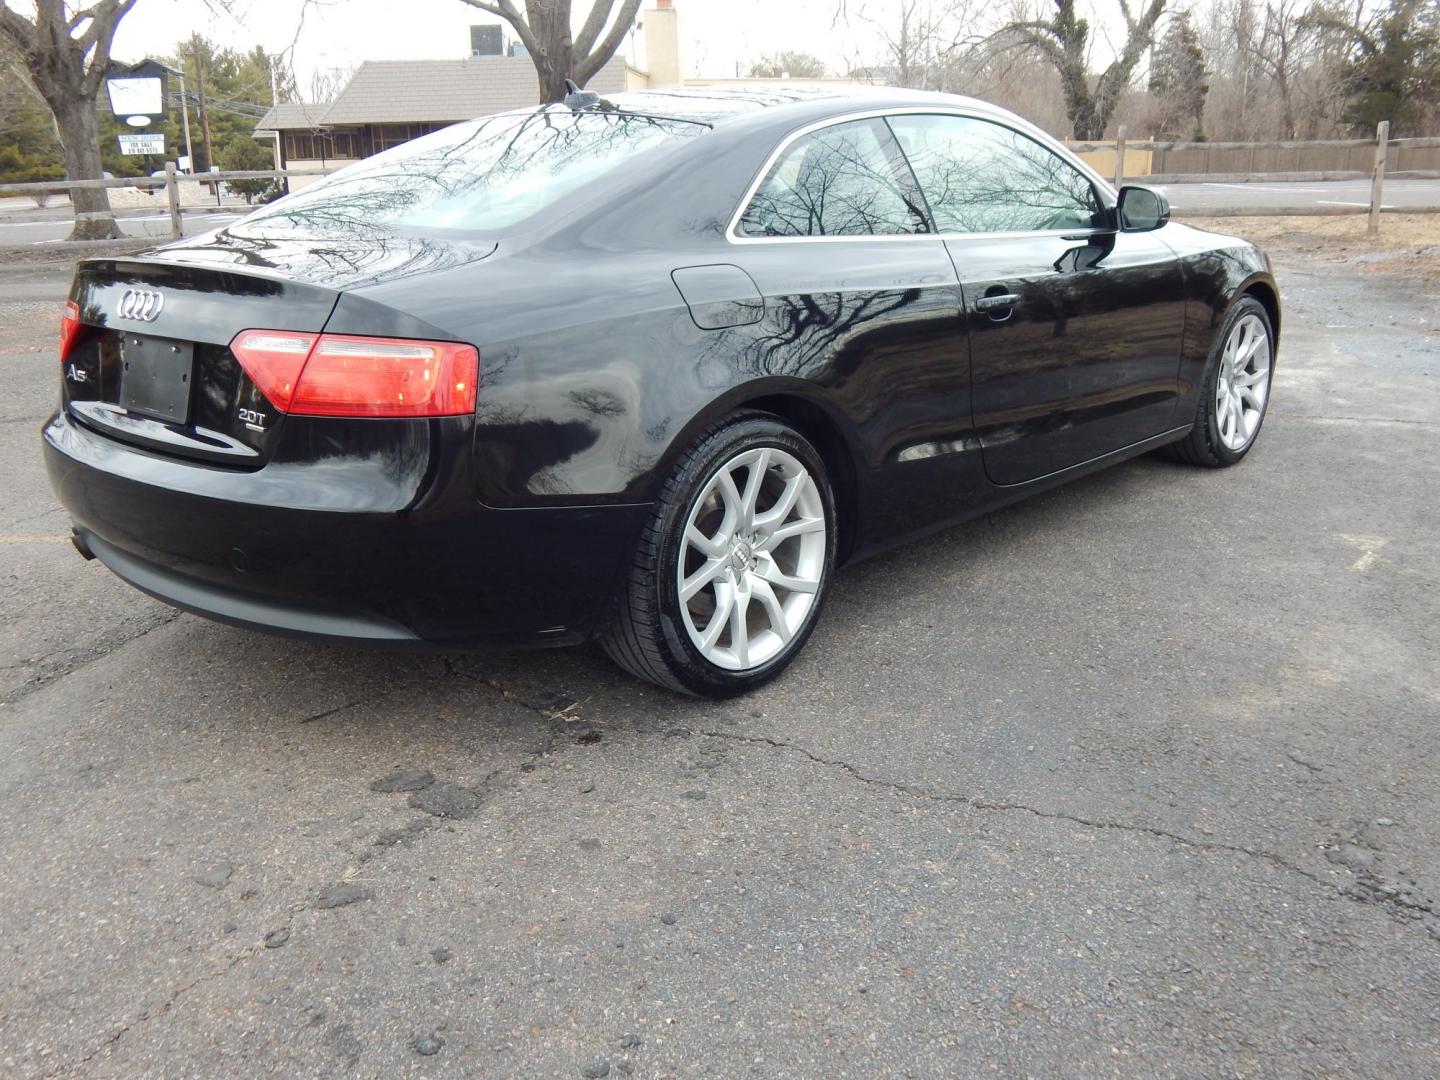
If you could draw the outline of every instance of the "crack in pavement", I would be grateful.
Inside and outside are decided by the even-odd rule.
[[[393,696],[409,686],[381,690],[368,696],[338,705],[322,711],[302,717],[293,722],[297,725],[307,724],[321,720],[360,706],[377,703]]]
[[[164,611],[139,632],[110,641],[104,640],[63,658],[52,661],[47,657],[35,666],[40,670],[16,688],[0,695],[0,706],[14,704],[43,689],[58,684],[68,677],[178,619],[183,612],[171,609]]]
[[[1090,829],[1136,833],[1199,851],[1239,855],[1267,863],[1306,879],[1333,896],[1368,906],[1378,906],[1405,923],[1421,921],[1432,938],[1440,940],[1440,926],[1423,920],[1437,916],[1433,903],[1426,900],[1412,901],[1386,891],[1375,874],[1353,874],[1357,887],[1345,888],[1271,851],[1218,841],[1200,840],[1154,826],[1090,818],[1059,811],[1048,811],[1022,803],[1000,802],[967,795],[936,792],[906,782],[869,776],[847,761],[823,757],[803,746],[770,736],[679,726],[668,728],[663,734],[680,733],[796,753],[813,764],[842,772],[865,786],[882,788],[912,799],[982,812],[1024,813],[1043,820],[1060,821]],[[494,793],[500,777],[553,754],[563,723],[579,719],[568,712],[574,703],[558,711],[537,704],[511,687],[488,676],[458,670],[449,657],[441,657],[444,673],[439,679],[464,678],[492,690],[500,698],[514,702],[550,723],[544,741],[513,764],[496,768],[467,789],[478,795]],[[74,1064],[60,1063],[47,1076],[79,1071],[116,1044],[132,1030],[170,1012],[188,992],[204,982],[223,977],[245,960],[264,950],[253,944],[231,957],[223,968],[197,977],[175,989],[159,1006],[148,1009],[111,1034],[102,1044]],[[418,819],[393,832],[391,840],[348,852],[356,871],[382,856],[386,849],[426,835],[447,819]],[[305,724],[397,693],[392,689],[379,695],[342,704],[296,721]],[[661,732],[630,728],[641,739]]]
[[[967,808],[982,812],[1024,813],[1043,820],[1062,821],[1089,829],[1128,832],[1145,835],[1198,851],[1238,855],[1261,861],[1304,878],[1331,895],[1367,906],[1377,906],[1402,922],[1422,921],[1431,937],[1440,941],[1440,922],[1430,922],[1440,915],[1432,901],[1422,897],[1412,901],[1385,887],[1377,876],[1352,873],[1356,880],[1355,887],[1345,887],[1276,853],[1263,849],[1216,841],[1201,840],[1155,826],[1091,818],[1060,811],[1045,810],[1022,803],[1000,802],[967,795],[939,793],[905,782],[869,776],[845,760],[825,758],[800,745],[769,736],[682,727],[670,731],[785,750],[800,755],[815,764],[842,771],[864,785],[885,788],[910,798]],[[556,712],[531,702],[514,689],[487,676],[459,671],[449,657],[442,658],[445,676],[467,678],[524,707],[554,724],[557,719],[573,719],[567,709]],[[540,748],[525,756],[529,760],[541,759],[554,751],[557,731],[552,727]],[[487,787],[502,770],[495,770],[478,786]],[[654,734],[637,728],[631,729],[638,735]]]
[[[3,523],[5,528],[13,529],[33,522],[63,514],[64,508],[56,504],[45,511]]]
[[[512,688],[487,676],[457,669],[451,657],[441,656],[445,676],[469,679],[494,691],[507,700],[511,700],[548,720],[576,719],[570,711],[582,704],[560,695],[550,695],[553,707],[528,699]]]
[[[690,730],[691,734],[787,750],[801,755],[815,764],[841,770],[863,784],[885,788],[914,799],[964,806],[978,811],[1026,813],[1041,819],[1062,821],[1092,829],[1122,831],[1147,835],[1200,851],[1236,854],[1262,861],[1305,878],[1330,893],[1353,902],[1385,908],[1393,917],[1409,922],[1437,916],[1433,902],[1423,899],[1413,901],[1385,892],[1378,879],[1371,880],[1357,874],[1357,888],[1343,887],[1273,852],[1224,842],[1200,840],[1154,826],[1089,818],[1060,811],[1048,811],[1020,803],[999,802],[961,794],[938,793],[903,782],[868,776],[846,761],[821,757],[802,746],[767,736],[708,730]],[[1440,941],[1440,926],[1426,922],[1426,930],[1434,938]]]
[[[149,1008],[117,1029],[97,1047],[74,1063],[60,1062],[45,1075],[50,1078],[67,1073],[84,1073],[85,1067],[116,1044],[134,1028],[167,1013],[176,1007],[181,997],[202,983],[226,976],[243,961],[263,950],[261,945],[251,945],[230,957],[221,969],[209,971],[176,988],[157,1006]]]
[[[1439,915],[1433,902],[1422,897],[1413,901],[1384,886],[1377,876],[1352,873],[1356,880],[1354,887],[1345,887],[1276,853],[1259,848],[1216,841],[1201,840],[1155,826],[1090,818],[1065,812],[1045,810],[1022,803],[1001,802],[967,795],[940,793],[904,782],[868,776],[846,760],[825,758],[800,745],[769,736],[682,727],[677,728],[687,734],[785,750],[800,755],[815,764],[842,771],[864,785],[885,788],[910,798],[967,808],[982,812],[1024,813],[1043,820],[1062,821],[1085,828],[1136,833],[1173,843],[1196,851],[1237,855],[1259,860],[1303,878],[1332,895],[1364,905],[1380,907],[1393,917],[1405,922],[1422,921],[1431,937],[1440,940],[1440,922],[1431,922]],[[445,675],[469,678],[552,722],[567,714],[550,711],[527,700],[515,690],[491,678],[457,670],[450,658],[444,658]],[[528,757],[538,760],[553,751],[556,733],[553,729],[540,749]],[[635,727],[636,735],[650,734]]]

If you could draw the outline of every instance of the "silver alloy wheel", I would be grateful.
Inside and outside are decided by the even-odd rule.
[[[1220,369],[1216,378],[1215,417],[1219,436],[1224,446],[1234,453],[1244,449],[1255,436],[1265,410],[1270,382],[1271,350],[1269,335],[1263,322],[1257,314],[1244,315],[1232,328],[1220,357]]]
[[[676,572],[682,618],[692,643],[707,661],[726,670],[741,671],[757,668],[777,656],[805,625],[813,611],[826,561],[827,527],[824,502],[813,476],[796,457],[777,447],[760,447],[744,451],[723,464],[710,478],[688,511]]]

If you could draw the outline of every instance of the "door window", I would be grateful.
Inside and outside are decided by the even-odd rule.
[[[935,114],[889,116],[889,125],[912,166],[939,232],[969,233],[1014,232],[1097,228],[1104,225],[1104,212],[1089,178],[1042,144],[1003,125],[969,117]]]
[[[912,177],[883,120],[873,119],[834,125],[804,135],[789,146],[767,174],[741,218],[738,231],[744,236],[761,237],[889,235],[929,232],[929,226]]]

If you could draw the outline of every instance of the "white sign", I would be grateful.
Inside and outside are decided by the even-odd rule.
[[[165,151],[164,133],[136,133],[134,134],[120,134],[118,137],[120,152],[125,155],[163,155]]]
[[[113,78],[106,81],[113,114],[125,116],[138,114],[157,115],[166,114],[166,109],[163,100],[163,80],[155,77],[142,78]]]

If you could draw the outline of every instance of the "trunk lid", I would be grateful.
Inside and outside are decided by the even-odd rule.
[[[70,293],[83,328],[63,367],[63,397],[73,417],[104,434],[158,452],[242,468],[262,466],[273,447],[283,418],[261,395],[230,351],[229,342],[242,330],[252,328],[317,332],[323,328],[340,294],[335,288],[209,267],[178,265],[144,259],[94,259],[81,262]]]
[[[322,332],[344,291],[475,261],[491,254],[496,247],[406,237],[374,229],[365,237],[344,229],[280,238],[242,221],[231,227],[180,242],[133,259],[94,259],[81,262],[70,294],[84,329],[65,362],[62,396],[72,416],[96,431],[158,453],[240,468],[259,468],[274,454],[286,417],[262,394],[228,348],[243,329]],[[380,336],[423,336],[428,328],[387,309],[370,319]]]

